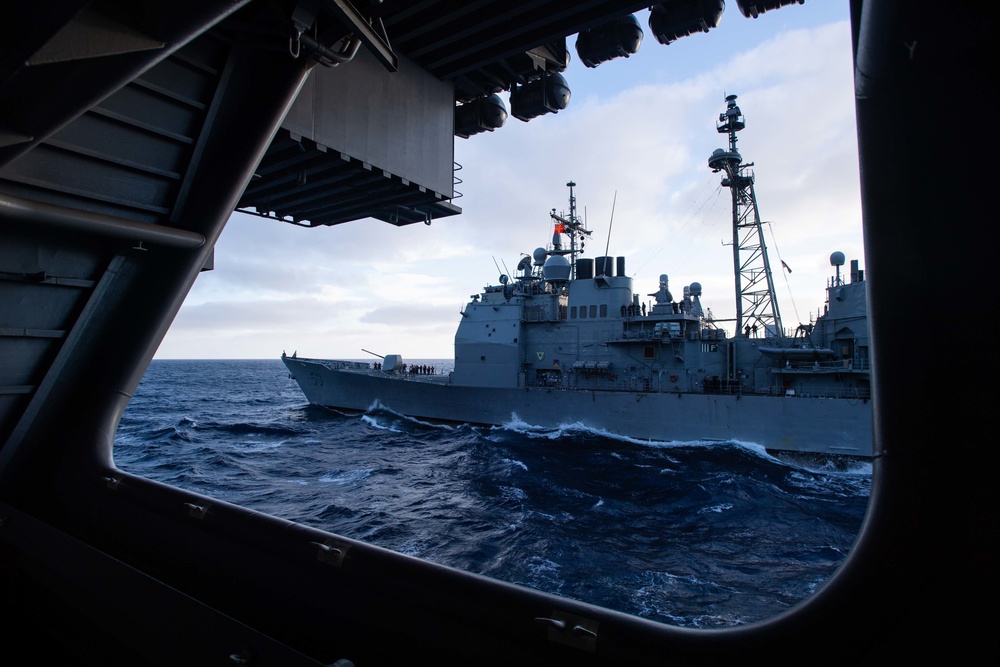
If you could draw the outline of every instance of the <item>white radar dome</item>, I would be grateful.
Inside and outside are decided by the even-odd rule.
[[[565,281],[569,280],[570,274],[570,261],[561,255],[553,255],[546,260],[543,267],[543,278],[547,281]]]

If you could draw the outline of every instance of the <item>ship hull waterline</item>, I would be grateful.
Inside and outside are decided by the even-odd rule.
[[[409,376],[378,371],[331,368],[328,361],[285,356],[284,363],[312,405],[363,413],[377,405],[406,416],[429,421],[499,426],[516,420],[532,426],[552,428],[575,424],[638,440],[669,442],[732,441],[757,444],[769,451],[866,458],[872,457],[872,410],[869,400],[812,397],[566,389],[554,387],[479,387],[448,384],[446,376]]]

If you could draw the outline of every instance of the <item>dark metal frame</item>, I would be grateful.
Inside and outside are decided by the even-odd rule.
[[[853,2],[859,140],[871,327],[876,434],[870,511],[854,549],[837,573],[807,601],[768,621],[727,630],[703,631],[671,627],[410,558],[123,473],[115,468],[111,452],[116,425],[135,387],[304,79],[308,68],[244,37],[279,4],[256,3],[226,22],[236,5],[202,0],[156,14],[165,53],[125,55],[107,70],[79,71],[80,81],[34,128],[18,125],[27,115],[0,110],[3,129],[34,138],[0,149],[0,184],[5,195],[61,205],[83,201],[15,180],[19,163],[55,130],[194,38],[220,28],[227,52],[173,208],[153,221],[145,211],[134,215],[206,238],[195,248],[144,247],[79,228],[53,234],[16,214],[0,215],[0,261],[26,267],[32,252],[58,251],[59,264],[90,289],[46,284],[35,305],[18,311],[32,318],[66,312],[65,337],[37,356],[4,356],[4,369],[22,369],[31,392],[8,395],[0,457],[0,577],[7,614],[3,652],[94,665],[322,665],[347,657],[359,665],[418,663],[449,664],[883,664],[898,654],[935,653],[957,663],[997,660],[995,629],[996,504],[991,491],[997,460],[990,410],[996,399],[997,353],[987,343],[974,355],[933,354],[916,323],[932,319],[962,341],[966,329],[958,314],[984,313],[983,331],[997,331],[994,290],[978,273],[993,261],[990,225],[996,213],[968,154],[981,139],[977,113],[997,106],[990,63],[996,27],[959,6],[922,7],[885,0]],[[5,105],[36,99],[18,84],[3,90]],[[918,269],[933,262],[943,278],[915,281]],[[3,81],[28,75],[7,59]],[[81,290],[71,303],[55,295],[60,289]],[[54,221],[54,212],[39,205],[34,214]],[[22,277],[0,285],[29,289]]]

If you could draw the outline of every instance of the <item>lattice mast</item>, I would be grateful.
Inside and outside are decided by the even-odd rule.
[[[784,335],[754,189],[753,163],[743,164],[741,156],[737,149],[737,132],[745,128],[745,121],[736,102],[737,95],[727,95],[727,110],[719,115],[718,132],[729,136],[729,150],[716,149],[707,163],[714,172],[725,171],[721,184],[732,192],[733,247],[737,333],[761,329],[761,335]]]

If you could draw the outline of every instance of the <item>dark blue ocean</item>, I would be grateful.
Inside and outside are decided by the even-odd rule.
[[[518,422],[495,428],[427,424],[378,407],[363,415],[347,415],[309,405],[278,359],[259,361],[153,361],[124,415],[116,438],[115,461],[120,468],[161,482],[424,559],[655,620],[688,627],[717,628],[766,619],[810,595],[834,572],[851,548],[867,510],[871,464],[837,465],[783,461],[747,443],[673,443],[634,441],[570,425],[546,430]],[[450,362],[415,360],[445,370]]]

